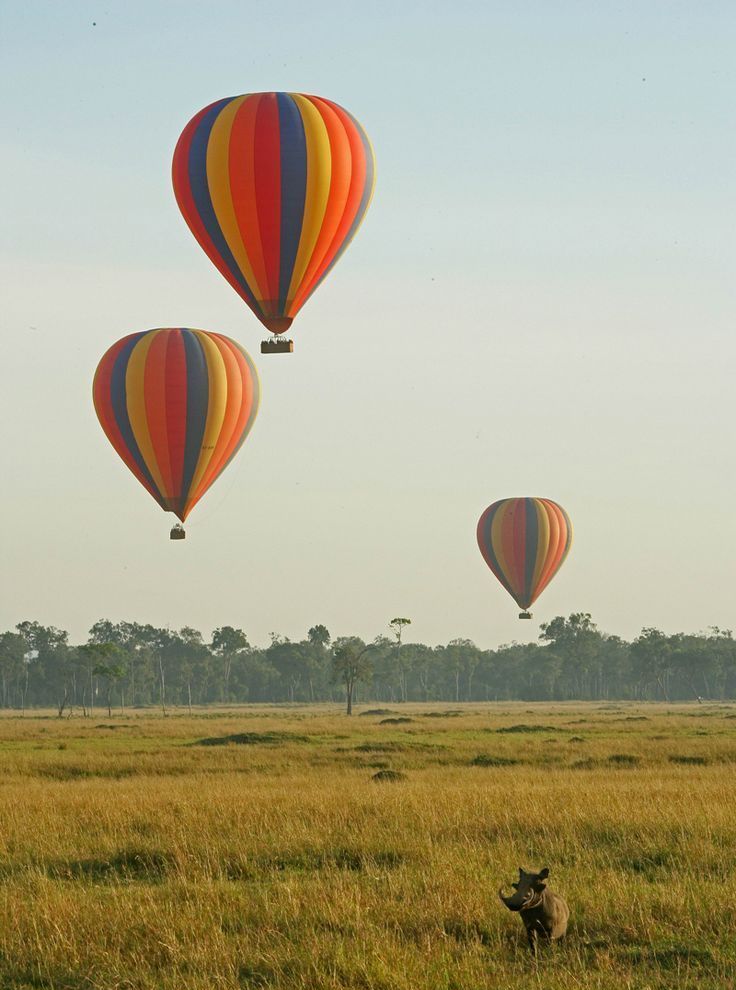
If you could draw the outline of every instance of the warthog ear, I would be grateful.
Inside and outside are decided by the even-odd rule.
[[[542,880],[546,879],[549,875],[549,871],[550,872],[548,868],[543,868],[538,875],[539,879]]]
[[[519,867],[518,869],[519,873],[519,876],[522,877],[524,876],[525,872],[523,869],[524,868]]]

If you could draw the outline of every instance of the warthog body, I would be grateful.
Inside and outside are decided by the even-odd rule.
[[[569,916],[568,906],[562,897],[548,890],[544,882],[550,873],[547,867],[538,873],[528,873],[519,867],[519,882],[511,885],[515,888],[515,893],[507,898],[499,888],[499,897],[510,910],[519,912],[526,929],[529,946],[534,955],[537,950],[537,942],[540,937],[549,940],[561,939],[566,933]]]

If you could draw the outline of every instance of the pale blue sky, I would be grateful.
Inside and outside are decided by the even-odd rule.
[[[412,616],[414,638],[434,643],[464,634],[484,646],[537,635],[537,624],[518,624],[515,607],[487,571],[474,543],[476,517],[496,497],[531,494],[555,498],[571,513],[577,536],[568,562],[534,609],[537,619],[588,609],[605,629],[630,636],[647,623],[673,630],[736,625],[734,583],[736,455],[733,442],[735,101],[736,6],[729,2],[313,3],[0,1],[0,77],[5,96],[0,144],[3,361],[0,365],[3,436],[1,629],[27,617],[64,626],[78,639],[101,616],[201,627],[236,623],[261,643],[272,629],[297,638],[318,621],[335,633],[377,634],[395,614]],[[294,323],[295,355],[260,357],[261,326],[203,255],[178,214],[169,182],[170,157],[180,130],[194,112],[216,98],[270,88],[319,93],[349,107],[373,138],[379,168],[375,201],[351,249]],[[226,332],[251,350],[263,378],[262,413],[239,457],[192,514],[185,544],[168,542],[169,521],[112,452],[94,417],[89,394],[93,369],[108,346],[126,332],[158,326],[194,326]]]

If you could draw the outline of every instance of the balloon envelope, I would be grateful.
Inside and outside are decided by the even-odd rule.
[[[139,481],[165,510],[175,513],[182,521],[238,451],[250,431],[258,410],[260,391],[258,375],[248,353],[237,343],[218,333],[183,328],[150,330],[126,336],[110,347],[99,363],[93,383],[93,398],[98,419],[112,446]]]
[[[572,524],[565,510],[551,499],[525,497],[504,499],[493,503],[481,515],[477,528],[478,545],[487,565],[511,596],[522,609],[528,609],[556,574],[568,554],[572,539]]]
[[[374,184],[374,157],[370,142],[360,124],[343,108],[327,99],[295,93],[267,92],[219,100],[197,113],[182,131],[173,156],[172,176],[176,200],[187,224],[208,257],[268,329],[277,335],[288,329],[294,316],[341,256],[357,230],[370,203]]]

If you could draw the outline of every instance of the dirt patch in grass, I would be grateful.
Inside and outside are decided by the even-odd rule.
[[[519,764],[521,761],[517,759],[501,756],[489,754],[479,754],[470,761],[470,765],[484,767],[499,767],[515,765]]]
[[[91,882],[121,882],[140,881],[159,882],[175,868],[176,861],[173,853],[141,848],[128,848],[119,851],[107,858],[90,858],[52,863],[47,868],[47,874],[55,879],[70,880],[83,880]]]
[[[394,714],[394,710],[382,708],[376,708],[374,709],[369,709],[358,713],[359,716],[372,716],[389,715]]]
[[[276,745],[293,742],[303,743],[309,741],[308,737],[294,733],[273,731],[275,732],[251,732],[232,734],[226,736],[203,738],[191,744],[197,746],[259,745]]]
[[[381,719],[380,724],[402,724],[411,723],[415,721],[414,719],[404,716],[399,717],[393,717]]]
[[[652,881],[661,877],[663,873],[667,873],[680,866],[677,856],[672,850],[665,848],[651,849],[641,855],[632,857],[619,856],[619,864],[621,868],[642,876]]]
[[[521,724],[498,728],[496,731],[501,734],[527,733],[558,732],[565,731],[558,727],[547,725]]]
[[[669,762],[682,765],[706,765],[710,762],[706,757],[695,755],[670,755],[668,758]]]
[[[82,764],[52,764],[34,769],[34,775],[56,781],[74,781],[91,778],[123,779],[137,775],[139,772],[137,768],[130,766],[89,767]]]
[[[351,847],[336,847],[325,849],[308,848],[261,856],[248,860],[233,860],[223,865],[223,873],[231,880],[251,879],[271,873],[293,872],[302,873],[334,869],[358,872],[379,868],[388,869],[396,869],[406,861],[406,855],[394,849],[365,850]]]
[[[412,741],[411,742],[388,741],[384,742],[367,742],[359,744],[351,748],[343,748],[339,751],[349,751],[361,753],[375,753],[379,754],[384,753],[404,752],[411,753],[445,751],[448,747],[442,744],[436,743],[428,743]]]
[[[396,742],[386,741],[388,742],[366,743],[359,744],[352,748],[354,752],[369,753],[381,753],[404,752],[411,748],[406,744],[400,742]]]
[[[684,966],[688,969],[709,969],[716,964],[716,959],[713,953],[708,947],[689,944],[684,942],[655,942],[645,946],[634,945],[627,947],[622,953],[630,962],[646,965],[655,965],[663,970],[680,971]]]

